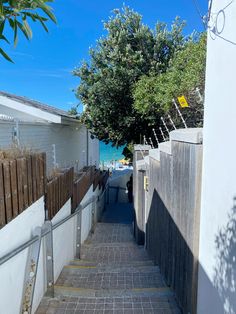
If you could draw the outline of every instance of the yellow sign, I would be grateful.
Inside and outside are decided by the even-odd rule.
[[[178,99],[179,103],[182,108],[189,107],[189,105],[185,97],[186,96],[180,96],[182,97],[178,97]]]
[[[146,176],[144,176],[144,190],[147,191],[148,191],[148,184],[149,186],[148,181],[148,177]]]

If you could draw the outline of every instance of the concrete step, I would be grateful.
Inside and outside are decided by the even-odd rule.
[[[81,259],[103,263],[119,263],[133,261],[145,261],[149,260],[147,253],[143,248],[144,247],[132,246],[128,246],[124,244],[125,245],[113,246],[97,246],[95,245],[83,246],[81,250]]]
[[[107,298],[120,297],[124,298],[125,297],[174,297],[173,291],[167,287],[153,287],[143,288],[121,289],[93,289],[89,288],[71,287],[57,284],[54,288],[55,297],[71,296],[72,297],[105,297]]]
[[[102,272],[81,272],[76,269],[68,269],[64,268],[56,283],[57,286],[71,287],[78,288],[100,290],[122,290],[131,289],[154,288],[161,288],[166,286],[162,276],[159,271],[148,268],[142,271],[120,270],[116,272],[108,272],[110,271]]]
[[[102,263],[91,261],[76,259],[70,262],[70,266],[79,266],[82,270],[82,268],[86,269],[87,268],[106,267],[114,268],[115,267],[135,267],[150,266],[154,266],[154,265],[153,261],[149,260],[141,261],[129,261],[124,264],[125,263],[117,263],[117,262],[106,264],[108,263]]]
[[[144,248],[143,246],[139,246],[133,241],[130,241],[126,242],[122,242],[108,243],[98,242],[100,243],[94,242],[89,243],[85,242],[82,246],[83,249],[94,247],[92,248],[105,248],[103,247],[111,248],[116,248],[125,247],[129,248],[142,249],[144,250]]]
[[[154,272],[154,273],[159,272],[159,268],[158,266],[137,264],[123,265],[99,265],[93,266],[95,265],[85,266],[75,265],[71,264],[73,265],[68,265],[63,268],[63,273],[73,274],[90,273],[96,274],[97,273],[108,273],[131,272],[131,273]]]
[[[146,296],[138,293],[127,296],[103,297],[96,297],[92,296],[88,297],[82,296],[61,296],[59,295],[55,298],[51,299],[47,297],[43,299],[39,308],[35,314],[56,313],[68,313],[65,311],[72,311],[69,313],[80,313],[87,314],[92,313],[96,314],[107,313],[105,314],[113,313],[117,314],[121,313],[138,314],[181,314],[177,307],[173,294],[166,295],[160,292],[154,292],[150,295]],[[54,310],[53,312],[49,312],[50,310]]]
[[[121,242],[134,241],[132,231],[132,225],[120,224],[116,224],[98,223],[96,226],[94,234],[90,234],[90,235],[86,241],[87,244],[94,243],[112,243]]]

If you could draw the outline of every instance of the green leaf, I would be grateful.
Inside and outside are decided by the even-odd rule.
[[[44,10],[46,9],[43,10],[48,17],[55,23],[57,24],[57,20],[55,16],[51,11],[52,10],[48,9]]]
[[[42,21],[39,17],[38,19],[39,21],[46,32],[48,32],[48,29],[46,25],[43,20]]]
[[[56,17],[55,16],[52,12],[52,8],[46,5],[46,4],[39,0],[35,0],[35,1],[38,5],[39,8],[42,9],[45,14],[55,23],[57,23]]]
[[[27,39],[30,40],[32,36],[32,34],[31,30],[27,28],[25,21],[24,20],[22,25],[19,21],[15,22],[17,23],[18,28],[20,28],[20,29]]]
[[[8,61],[14,63],[12,59],[3,51],[4,50],[0,48],[0,54]]]
[[[0,40],[4,40],[5,41],[9,44],[11,43],[9,41],[4,35],[0,34]]]
[[[16,20],[15,18],[14,25],[14,44],[15,48],[18,42],[18,29],[16,21]]]
[[[32,36],[32,31],[26,19],[27,18],[23,19],[23,26],[28,35],[28,36],[31,40]]]
[[[4,9],[2,0],[0,0],[0,16],[4,16]]]
[[[0,24],[0,34],[3,34],[5,24],[5,20],[3,21],[1,21]]]

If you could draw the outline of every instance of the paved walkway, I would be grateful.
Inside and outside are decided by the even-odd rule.
[[[176,304],[174,296],[170,289],[166,286],[157,266],[149,259],[144,249],[135,244],[132,234],[132,226],[130,218],[132,215],[132,209],[128,205],[122,206],[123,214],[119,215],[119,206],[116,205],[105,213],[102,222],[97,224],[94,234],[90,236],[82,248],[81,260],[74,260],[67,266],[63,270],[55,286],[56,297],[54,299],[44,298],[36,314],[146,314],[152,313],[163,314],[175,314],[180,313]]]

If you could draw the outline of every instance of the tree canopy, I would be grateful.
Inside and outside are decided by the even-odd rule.
[[[5,35],[6,26],[9,25],[12,30],[14,39],[14,45],[16,45],[18,41],[18,33],[20,30],[28,40],[32,38],[32,31],[29,25],[28,20],[35,22],[39,22],[46,31],[48,31],[47,27],[45,23],[49,20],[51,20],[56,23],[56,19],[53,13],[52,14],[52,9],[47,3],[53,2],[55,0],[0,0],[0,54],[7,60],[12,62],[12,60],[1,47],[1,41],[4,41],[10,44],[9,40]]]
[[[167,112],[171,114],[177,127],[181,125],[181,121],[176,114],[175,108],[173,106],[173,100],[182,95],[186,97],[189,104],[189,108],[185,108],[182,113],[189,127],[200,126],[202,125],[203,112],[203,102],[205,75],[206,49],[206,34],[204,33],[186,43],[184,48],[176,53],[170,63],[167,71],[157,75],[154,74],[143,76],[134,86],[133,94],[134,98],[134,108],[144,116],[152,116],[154,112],[157,114],[165,115]]]
[[[82,120],[88,127],[94,135],[105,142],[111,142],[116,146],[138,142],[145,133],[148,137],[152,132],[152,128],[159,126],[161,114],[168,104],[162,105],[155,102],[155,107],[152,107],[153,100],[148,98],[158,92],[161,96],[165,91],[161,85],[159,91],[155,84],[156,80],[161,82],[166,80],[165,73],[173,76],[172,84],[176,84],[174,76],[181,62],[177,59],[182,59],[181,54],[196,43],[191,36],[184,36],[183,31],[185,23],[177,17],[170,28],[164,23],[157,23],[154,31],[143,23],[140,15],[126,6],[120,10],[116,9],[113,14],[104,25],[107,34],[98,40],[96,46],[89,51],[90,60],[81,64],[73,73],[80,78],[80,84],[76,92],[77,96],[85,106],[85,110],[82,116]],[[172,75],[170,68],[174,69]],[[142,97],[145,102],[142,104]]]

